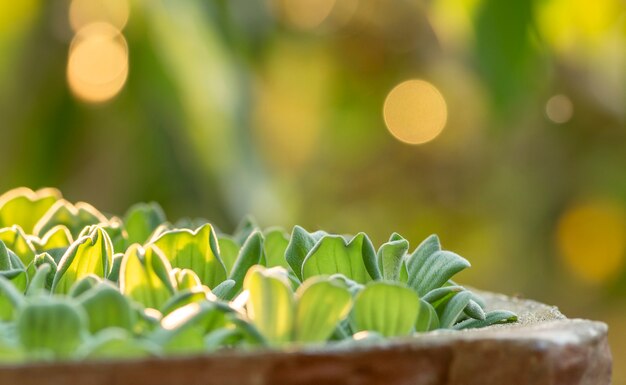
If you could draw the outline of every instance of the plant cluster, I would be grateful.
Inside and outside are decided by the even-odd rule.
[[[396,233],[376,250],[365,233],[347,237],[319,231],[311,233],[296,225],[290,235],[278,227],[262,230],[246,219],[232,235],[222,234],[206,221],[185,219],[172,226],[157,203],[138,204],[130,208],[123,218],[105,215],[86,203],[71,204],[55,189],[32,190],[21,188],[4,193],[0,200],[0,362],[17,362],[37,360],[117,358],[208,352],[226,348],[281,347],[289,345],[356,342],[362,339],[408,336],[437,329],[465,329],[516,321],[516,315],[507,311],[486,312],[483,300],[477,295],[450,280],[453,275],[471,265],[458,254],[442,249],[437,235],[430,236],[409,254],[409,242]]]

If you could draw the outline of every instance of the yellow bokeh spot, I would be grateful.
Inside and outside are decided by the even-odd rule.
[[[419,144],[429,142],[439,135],[444,128],[447,118],[447,106],[444,98],[437,88],[428,82],[421,80],[408,80],[398,85],[388,94],[384,103],[383,112],[385,123],[388,129],[398,140],[411,144]]]
[[[78,31],[82,28],[90,24],[97,22],[105,22],[115,27],[121,31],[127,23],[130,9],[128,0],[72,0],[69,11],[69,18],[71,27],[74,31]]]
[[[591,283],[602,283],[610,280],[618,275],[625,262],[626,240],[626,216],[623,206],[616,202],[610,201],[592,201],[592,202],[576,205],[567,210],[559,220],[557,230],[557,245],[565,265],[578,277],[582,280]]]
[[[278,14],[288,23],[297,28],[305,30],[309,30],[318,27],[330,14],[333,9],[336,0],[277,0],[274,4]]]
[[[97,103],[111,99],[121,90],[126,81],[128,74],[128,48],[125,39],[119,30],[109,23],[92,23],[81,29],[76,35],[71,43],[67,69],[68,84],[75,95],[84,101]]]
[[[560,95],[555,95],[548,100],[546,104],[546,114],[548,118],[552,121],[556,123],[564,123],[570,120],[573,114],[573,103],[567,96],[559,94]]]

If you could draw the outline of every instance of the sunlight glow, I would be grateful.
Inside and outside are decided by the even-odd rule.
[[[447,108],[445,100],[437,88],[428,82],[421,80],[409,80],[399,84],[389,92],[384,103],[383,112],[385,123],[388,129],[394,137],[403,142],[411,144],[421,144],[431,141],[440,134],[446,124],[447,116]]]
[[[557,229],[557,245],[564,263],[579,279],[591,283],[602,283],[616,277],[625,263],[626,239],[626,213],[624,208],[620,203],[612,201],[592,201],[569,208],[560,218]]]
[[[126,81],[128,74],[128,49],[126,41],[120,30],[109,24],[101,22],[90,24],[79,31],[72,41],[68,60],[67,75],[69,85],[73,93],[82,100],[89,102],[103,102],[109,100],[119,93]]]

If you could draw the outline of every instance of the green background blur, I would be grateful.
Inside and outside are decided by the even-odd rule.
[[[367,232],[378,245],[395,230],[409,239],[413,248],[430,233],[439,233],[444,246],[468,258],[474,266],[459,279],[462,283],[557,304],[566,315],[607,321],[616,364],[614,384],[626,384],[626,317],[626,3],[622,0],[217,0],[194,1],[58,0],[0,0],[0,187],[2,192],[14,187],[59,187],[69,201],[88,201],[104,212],[122,214],[133,202],[157,200],[170,217],[206,217],[223,230],[230,232],[245,213],[252,213],[262,225],[280,225],[289,230],[295,225],[341,233]],[[409,145],[390,135],[383,118],[383,105],[390,89],[410,78],[425,80],[438,89],[447,104],[447,122],[441,134],[427,144]],[[109,60],[101,49],[70,71],[69,58],[80,30],[95,22],[118,28],[123,60]],[[115,64],[123,66],[120,89],[104,102],[91,102],[68,85],[74,70],[105,73]]]

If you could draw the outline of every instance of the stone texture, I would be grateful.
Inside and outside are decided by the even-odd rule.
[[[0,367],[0,385],[62,384],[125,385],[149,384],[154,385],[214,385],[329,385],[338,384],[361,385],[379,384],[400,385],[487,385],[497,384],[518,385],[610,385],[611,369],[611,356],[607,341],[607,326],[600,322],[566,319],[556,308],[531,301],[511,298],[489,293],[480,293],[486,298],[489,308],[509,309],[519,313],[519,323],[465,331],[438,331],[411,338],[348,347],[340,346],[284,351],[229,352],[203,356],[147,360],[25,365]]]

